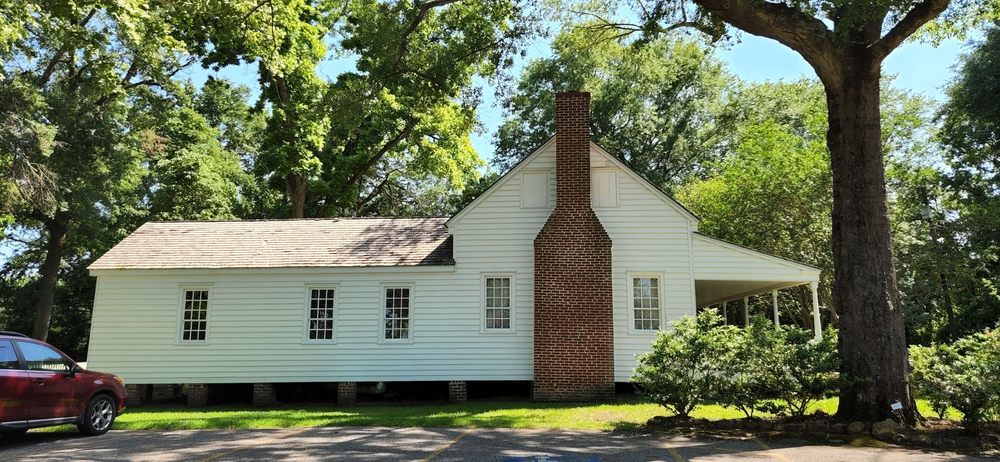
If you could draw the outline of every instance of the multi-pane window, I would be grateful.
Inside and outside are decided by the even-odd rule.
[[[335,289],[331,288],[312,288],[310,291],[308,329],[308,339],[313,340],[332,340],[334,332],[334,305]]]
[[[384,340],[410,340],[411,309],[410,302],[410,293],[411,289],[407,287],[385,287],[384,310]]]
[[[502,330],[511,328],[511,277],[499,277],[489,276],[484,278],[484,290],[485,328],[488,330]]]
[[[182,333],[181,339],[184,341],[205,341],[207,338],[209,291],[204,289],[184,290]]]
[[[656,330],[660,328],[660,286],[658,277],[650,276],[632,277],[632,295],[634,319],[634,328],[637,330]]]

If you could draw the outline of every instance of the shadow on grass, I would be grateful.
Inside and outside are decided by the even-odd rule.
[[[345,407],[325,405],[287,405],[261,409],[229,406],[194,409],[181,406],[137,407],[119,418],[115,428],[131,430],[226,429],[343,426],[513,428],[539,429],[546,428],[592,430],[636,430],[658,411],[654,405],[632,401],[625,401],[602,404],[586,403],[549,403],[492,401],[455,404],[367,404]]]

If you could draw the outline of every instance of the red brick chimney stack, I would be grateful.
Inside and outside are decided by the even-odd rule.
[[[534,241],[534,399],[545,401],[562,401],[608,399],[614,395],[614,355],[611,240],[591,207],[590,137],[589,132],[590,94],[581,92],[556,93],[556,171],[557,202],[554,210]]]

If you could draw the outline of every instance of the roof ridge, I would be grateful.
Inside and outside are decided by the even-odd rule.
[[[450,217],[442,216],[426,216],[422,217],[351,217],[299,218],[281,218],[259,219],[236,219],[214,220],[148,220],[144,224],[203,223],[242,223],[265,222],[296,222],[319,221],[355,221],[370,220],[375,221],[382,220],[386,221],[391,220],[446,220]]]

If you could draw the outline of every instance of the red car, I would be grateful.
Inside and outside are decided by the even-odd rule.
[[[0,434],[22,434],[30,428],[75,423],[80,431],[87,435],[99,435],[107,432],[112,426],[117,415],[124,409],[126,397],[123,379],[111,374],[86,370],[60,351],[48,344],[17,333],[0,331]]]

